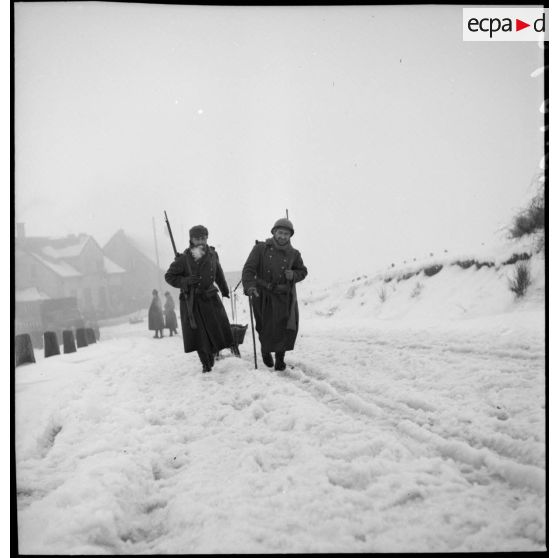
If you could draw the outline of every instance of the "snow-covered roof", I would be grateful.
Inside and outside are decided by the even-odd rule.
[[[49,296],[35,287],[30,287],[30,288],[18,290],[15,291],[15,300],[18,302],[26,302],[40,300],[45,300],[50,298]]]
[[[104,268],[106,272],[110,274],[115,273],[124,273],[127,271],[126,270],[110,259],[108,257],[104,256]]]
[[[78,242],[64,247],[56,248],[52,246],[46,246],[42,248],[42,253],[47,256],[55,259],[76,257],[80,255],[84,247],[88,241],[90,237],[86,236],[78,239]]]
[[[34,253],[33,256],[44,265],[53,271],[58,275],[62,277],[78,277],[82,275],[81,273],[68,263],[63,261],[59,262],[55,262],[49,261],[39,256],[38,254]]]

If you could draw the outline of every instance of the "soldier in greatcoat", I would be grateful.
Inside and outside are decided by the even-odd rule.
[[[225,310],[218,293],[218,288],[223,296],[229,298],[229,289],[215,248],[207,244],[208,232],[206,227],[199,225],[189,230],[190,245],[170,266],[165,275],[166,282],[182,291],[179,297],[182,331],[185,353],[197,351],[201,362],[203,372],[209,372],[214,364],[215,357],[221,349],[230,348],[233,342],[230,324]]]
[[[154,338],[162,338],[163,336],[164,321],[163,312],[161,301],[158,294],[158,292],[155,288],[152,292],[152,301],[149,308],[148,313],[148,326],[149,330],[155,331]]]
[[[175,303],[169,291],[165,292],[164,314],[165,320],[165,327],[169,329],[169,333],[171,337],[175,334],[177,334],[177,319],[175,311]]]
[[[283,218],[276,221],[271,231],[272,236],[263,242],[256,242],[242,270],[242,281],[245,294],[251,297],[257,329],[261,345],[262,358],[266,366],[281,370],[286,368],[284,357],[286,351],[294,350],[299,324],[299,315],[295,284],[307,277],[307,269],[304,264],[300,252],[293,247],[290,240],[294,233],[294,228],[291,220]],[[275,359],[271,353],[275,353]]]

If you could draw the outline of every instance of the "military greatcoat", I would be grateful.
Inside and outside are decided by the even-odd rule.
[[[165,327],[169,329],[172,332],[177,329],[177,319],[175,311],[175,305],[174,301],[171,296],[167,296],[164,306]]]
[[[180,314],[185,352],[200,351],[207,353],[215,353],[222,349],[231,347],[233,340],[229,321],[224,307],[218,293],[217,285],[223,296],[229,296],[229,289],[217,253],[213,247],[208,246],[205,255],[197,260],[193,256],[190,248],[176,258],[165,274],[165,279],[170,285],[181,289],[180,300]],[[186,279],[190,275],[202,277],[198,286],[192,287],[187,284]],[[193,301],[191,306],[196,328],[192,328],[186,297],[193,297]]]
[[[164,322],[163,311],[160,299],[158,295],[153,295],[152,301],[148,311],[148,329],[156,331],[164,329]]]
[[[262,352],[284,352],[294,348],[299,326],[299,314],[296,293],[296,283],[301,281],[306,277],[308,272],[303,262],[300,252],[293,247],[289,242],[284,246],[279,245],[274,238],[269,238],[264,242],[257,242],[253,248],[243,268],[242,275],[243,286],[245,294],[250,287],[257,287],[259,296],[252,298],[256,327],[260,340]],[[287,269],[293,269],[293,280],[288,282],[284,274]]]

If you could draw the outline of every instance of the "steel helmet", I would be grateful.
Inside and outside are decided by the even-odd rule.
[[[278,228],[284,228],[290,231],[292,236],[293,234],[294,236],[294,228],[292,223],[289,219],[285,218],[281,218],[276,221],[272,229],[271,228],[271,233],[274,234],[275,230]]]

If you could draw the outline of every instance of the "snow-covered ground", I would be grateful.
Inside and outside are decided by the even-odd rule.
[[[226,354],[210,374],[202,374],[195,354],[184,355],[181,337],[153,339],[144,322],[101,328],[101,341],[75,353],[45,359],[36,351],[37,363],[16,368],[16,453],[20,552],[32,554],[380,552],[513,551],[546,549],[544,263],[532,258],[533,285],[524,301],[514,300],[507,285],[511,267],[467,269],[446,265],[438,274],[385,282],[381,276],[356,278],[325,287],[311,281],[300,285],[301,330],[295,351],[287,354],[288,369],[282,373],[270,371],[261,364],[254,370],[249,329],[239,359]],[[239,297],[239,322],[249,323],[244,297]],[[388,295],[379,298],[383,285]]]

